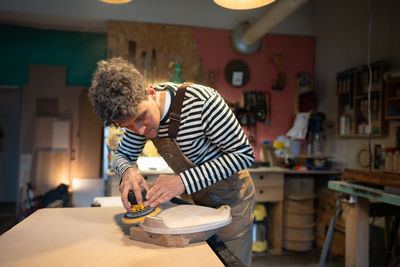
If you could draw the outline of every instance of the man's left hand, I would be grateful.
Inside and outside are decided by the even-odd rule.
[[[160,204],[164,203],[181,194],[185,191],[185,187],[179,175],[160,175],[157,179],[153,184],[150,189],[147,193],[146,198],[147,199],[144,203],[145,206],[155,207]]]

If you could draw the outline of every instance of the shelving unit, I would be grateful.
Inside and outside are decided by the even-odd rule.
[[[400,119],[400,77],[398,77],[393,79],[389,79],[385,81],[385,117],[387,120],[392,119]]]
[[[350,69],[337,73],[336,80],[336,88],[338,97],[337,114],[337,133],[340,137],[353,138],[368,137],[367,131],[368,119],[368,98],[369,76],[369,67],[366,65],[359,68]],[[371,64],[372,80],[370,97],[371,117],[371,137],[381,137],[387,135],[387,122],[384,115],[384,111],[385,96],[383,75],[388,68],[386,63],[379,61]],[[400,94],[399,96],[399,105],[400,103]]]

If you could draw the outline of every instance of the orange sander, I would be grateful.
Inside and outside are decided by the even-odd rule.
[[[143,221],[146,216],[152,216],[158,214],[161,210],[160,206],[155,208],[149,207],[145,207],[143,203],[139,204],[137,202],[133,191],[131,189],[128,194],[128,200],[130,203],[131,207],[131,211],[126,212],[122,218],[122,222],[126,223],[127,224],[136,224],[142,221]],[[141,193],[142,193],[142,199],[144,202],[146,194],[147,193],[145,189],[143,189]]]

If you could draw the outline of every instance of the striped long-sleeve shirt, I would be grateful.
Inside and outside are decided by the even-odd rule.
[[[183,154],[197,166],[179,173],[185,187],[186,193],[191,194],[228,177],[243,169],[250,167],[254,161],[254,154],[247,138],[233,113],[216,90],[205,86],[192,84],[186,90],[182,109],[180,126],[176,140]],[[120,142],[112,165],[116,173],[120,176],[135,163],[147,140],[144,136],[139,135],[127,129]],[[170,90],[172,99],[169,109],[171,110],[178,84],[166,83],[155,87],[156,90]],[[160,123],[158,138],[168,137],[169,113]]]

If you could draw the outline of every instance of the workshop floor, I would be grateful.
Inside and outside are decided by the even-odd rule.
[[[272,255],[268,253],[258,254],[253,255],[252,263],[252,267],[263,267],[268,266],[281,267],[301,267],[299,266],[314,267],[319,266],[320,254],[320,250],[316,248],[311,251],[306,253],[285,252],[281,255]],[[345,265],[344,257],[336,257],[332,259],[332,264],[327,259],[326,266],[335,267],[341,267]]]

